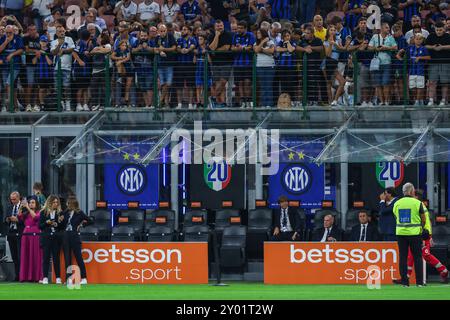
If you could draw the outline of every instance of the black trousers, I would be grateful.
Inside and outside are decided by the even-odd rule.
[[[7,239],[9,246],[11,254],[11,257],[13,261],[15,270],[15,281],[19,281],[20,265],[20,254],[19,250],[20,246],[20,237],[18,233],[16,232],[9,232],[7,235]]]
[[[73,231],[65,231],[63,239],[63,246],[65,262],[66,270],[66,278],[70,277],[72,273],[67,272],[67,268],[72,265],[72,253],[74,254],[77,264],[80,269],[81,278],[86,278],[86,270],[84,262],[82,257],[81,250],[81,241],[80,237],[78,233]]]
[[[402,284],[409,285],[409,280],[407,276],[407,264],[408,250],[410,247],[414,260],[414,264],[416,279],[416,284],[423,285],[423,274],[422,251],[422,238],[421,234],[416,236],[397,236],[398,245],[399,249],[399,266]]]
[[[53,234],[52,235],[48,234],[43,234],[41,240],[43,252],[43,273],[44,277],[48,277],[49,273],[50,265],[50,258],[52,259],[55,276],[56,278],[60,278],[60,260],[61,240],[59,235]]]
[[[292,238],[295,232],[294,231],[290,232],[283,232],[279,231],[281,232],[277,235],[275,237],[274,234],[271,238],[271,241],[293,241]],[[295,240],[300,240],[298,234]]]

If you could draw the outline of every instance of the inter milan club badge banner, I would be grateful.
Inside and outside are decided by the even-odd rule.
[[[278,206],[278,196],[285,195],[291,200],[299,200],[302,208],[316,208],[321,206],[321,201],[325,199],[331,199],[330,187],[325,185],[325,165],[318,165],[312,162],[324,147],[324,142],[319,140],[307,141],[294,138],[285,138],[280,143],[279,154],[280,152],[280,164],[278,172],[274,175],[269,176],[269,202],[270,206],[274,207]]]
[[[202,165],[190,165],[190,178],[189,199],[192,201],[201,201],[203,206],[207,208],[216,209],[222,208],[222,201],[229,200],[233,202],[233,207],[239,209],[244,208],[245,198],[245,164],[228,165],[223,159],[213,159]]]
[[[109,142],[115,148],[116,152],[110,152],[105,158],[106,163],[104,167],[105,178],[104,179],[104,198],[107,202],[109,208],[118,209],[126,209],[129,201],[138,201],[140,208],[147,209],[156,209],[158,205],[159,195],[159,182],[158,178],[159,170],[158,164],[151,164],[144,166],[139,164],[140,159],[146,155],[154,145],[153,141],[132,142],[129,141],[125,142]]]

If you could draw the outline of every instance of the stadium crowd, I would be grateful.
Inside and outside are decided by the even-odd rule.
[[[47,109],[59,99],[64,110],[88,111],[102,109],[111,92],[111,106],[148,107],[195,108],[199,106],[248,108],[253,106],[252,84],[256,78],[257,106],[276,107],[280,96],[287,95],[291,105],[297,107],[306,101],[308,105],[357,105],[366,106],[410,103],[414,105],[446,105],[448,100],[448,85],[450,81],[450,8],[446,0],[383,0],[375,1],[353,0],[191,0],[158,2],[151,0],[2,0],[0,7],[0,64],[3,113],[13,106],[16,111],[40,111]],[[377,5],[380,10],[380,21],[374,23],[370,5]],[[353,102],[356,91],[359,99]]]

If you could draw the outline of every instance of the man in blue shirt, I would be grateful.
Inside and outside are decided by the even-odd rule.
[[[147,31],[144,30],[139,32],[139,40],[132,49],[134,63],[138,81],[138,86],[142,94],[143,99],[145,107],[149,107],[152,106],[153,86],[153,70],[154,48],[154,43],[149,40],[149,35]]]
[[[231,49],[234,53],[234,74],[236,82],[238,86],[238,98],[240,101],[241,108],[252,107],[251,98],[251,82],[252,74],[253,56],[252,52],[255,41],[255,38],[253,34],[247,31],[247,23],[241,20],[238,24],[238,32],[233,37],[232,45]]]
[[[343,10],[346,15],[345,16],[345,23],[348,28],[353,31],[357,25],[359,20],[361,17],[361,5],[366,1],[362,0],[346,0],[343,7]]]
[[[272,19],[277,20],[290,20],[291,16],[291,11],[290,13],[291,8],[289,0],[268,0],[267,3],[270,6],[271,10],[271,15]]]
[[[420,7],[424,5],[424,1],[422,0],[399,0],[399,4],[398,6],[399,10],[403,10],[404,18],[403,16],[404,26],[404,30],[408,30],[412,28],[411,21],[412,17],[416,15],[416,16],[420,16]]]
[[[169,90],[172,85],[173,79],[173,70],[176,63],[176,57],[174,54],[176,51],[176,42],[173,34],[169,33],[165,25],[161,24],[159,27],[159,35],[155,41],[156,45],[155,48],[155,52],[158,56],[158,73],[161,86],[161,95],[160,99],[161,105],[169,106],[170,101],[170,97]]]
[[[196,42],[192,35],[192,28],[185,25],[181,31],[181,37],[177,40],[178,63],[175,68],[174,85],[177,92],[177,98],[178,102],[177,109],[182,107],[183,95],[183,91],[186,82],[186,90],[189,110],[193,108],[193,97],[195,85],[195,66],[193,62],[194,58],[194,51],[196,47]]]
[[[0,53],[2,61],[5,65],[2,70],[2,80],[6,87],[6,103],[8,106],[9,100],[9,96],[10,84],[14,85],[17,78],[20,70],[21,60],[21,56],[24,50],[24,46],[22,38],[19,36],[14,34],[14,28],[11,24],[5,27],[5,35],[0,38]],[[16,91],[14,91],[14,102],[17,101],[16,95]],[[13,66],[10,72],[10,62]]]
[[[194,22],[198,20],[201,20],[201,10],[199,4],[196,0],[186,0],[181,6],[180,10],[183,15],[186,22]]]

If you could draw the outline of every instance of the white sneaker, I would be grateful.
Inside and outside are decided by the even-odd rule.
[[[420,106],[420,103],[417,99],[414,104],[414,106]]]
[[[178,103],[177,107],[175,108],[177,109],[181,109],[182,107],[182,103]]]
[[[42,283],[43,284],[45,285],[48,284],[48,278],[44,277],[46,278],[43,278]]]
[[[188,105],[188,109],[193,109],[193,107],[192,103],[189,103]]]
[[[61,278],[56,278],[56,279],[55,283],[58,284],[62,284]]]
[[[240,107],[241,109],[245,109],[247,106],[245,102],[241,102],[241,106]]]
[[[32,112],[33,110],[31,104],[28,104],[26,107],[26,112]]]
[[[434,104],[434,102],[432,98],[430,98],[428,103],[427,106],[433,106]]]
[[[83,105],[83,110],[86,111],[90,111],[90,109],[88,105],[86,104]]]
[[[367,107],[374,107],[374,105],[370,100],[367,104]]]
[[[40,112],[41,110],[40,106],[36,105],[34,105],[33,110],[35,112]]]
[[[333,106],[337,106],[337,101],[335,100],[333,101],[332,101],[330,105]]]
[[[1,112],[6,113],[7,111],[6,107],[2,107],[1,110]]]
[[[151,109],[152,109],[156,108],[152,105],[148,107]]]
[[[251,101],[249,102],[247,102],[247,108],[252,109],[253,107],[253,102]]]
[[[86,278],[85,278],[81,279],[81,280],[80,284],[83,285],[87,285],[88,283]]]
[[[78,103],[76,107],[76,111],[83,111],[84,110],[82,105],[79,103]]]
[[[37,283],[42,284],[43,282],[43,280],[39,280],[39,282]]]
[[[65,111],[69,111],[70,113],[71,109],[71,106],[70,101],[66,101],[65,110]]]
[[[446,101],[444,99],[442,100],[441,101],[439,105],[440,106],[445,106],[446,105]]]
[[[92,106],[92,111],[97,111],[100,107],[100,105],[96,105]]]

